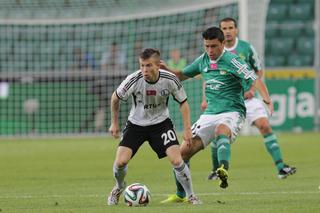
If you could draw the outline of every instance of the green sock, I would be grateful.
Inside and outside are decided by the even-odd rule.
[[[175,175],[175,172],[173,171],[174,176],[177,189],[176,190],[176,195],[181,198],[184,198],[186,196],[186,192],[184,191],[183,187],[177,179]],[[185,162],[190,169],[190,163],[189,161],[185,161]]]
[[[278,170],[282,169],[284,166],[280,149],[279,144],[278,144],[276,135],[272,133],[264,135],[263,134],[264,139],[264,143],[266,148],[271,156]]]
[[[230,138],[225,135],[220,135],[216,137],[217,151],[219,163],[219,167],[220,166],[223,164],[225,169],[228,170],[229,166],[230,157],[231,153],[230,140]]]
[[[211,153],[212,167],[212,171],[216,171],[219,167],[218,154],[217,155],[218,149],[216,142],[213,140],[211,143]]]

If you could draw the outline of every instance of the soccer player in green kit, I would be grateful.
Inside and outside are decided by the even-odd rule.
[[[279,178],[283,179],[296,172],[296,168],[288,166],[284,163],[279,145],[276,136],[273,132],[268,120],[268,113],[265,108],[263,102],[269,105],[269,100],[262,99],[262,101],[254,96],[254,88],[249,83],[244,86],[244,95],[246,110],[246,118],[250,125],[256,126],[263,137],[266,149],[271,156],[277,168]],[[232,18],[227,17],[221,20],[219,24],[220,28],[223,32],[225,37],[225,49],[237,55],[246,62],[255,72],[258,77],[263,78],[263,72],[259,58],[253,46],[247,42],[237,38],[237,22]],[[217,169],[219,167],[217,151],[218,147],[214,140],[211,145],[212,170],[208,177],[209,180],[213,180],[218,179]],[[200,108],[205,109],[207,104],[204,97]]]
[[[218,147],[219,168],[216,170],[220,179],[220,187],[225,188],[229,185],[227,184],[230,155],[230,145],[235,139],[245,119],[246,113],[246,109],[244,103],[244,89],[243,85],[244,81],[248,81],[260,91],[263,97],[269,104],[270,111],[273,110],[271,101],[267,90],[264,84],[240,57],[225,50],[224,47],[224,33],[217,27],[211,27],[202,32],[203,41],[205,52],[192,63],[186,67],[181,71],[170,68],[163,62],[161,62],[161,67],[175,74],[182,81],[200,74],[206,83],[205,90],[205,94],[208,105],[203,113],[192,127],[193,139],[188,143],[182,143],[180,147],[181,154],[184,161],[188,161],[194,154],[203,149],[214,139]],[[177,193],[169,197],[161,203],[174,202],[183,202],[185,195],[184,189],[177,184]]]

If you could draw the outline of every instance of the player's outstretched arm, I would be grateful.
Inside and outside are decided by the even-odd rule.
[[[116,92],[115,91],[112,95],[111,100],[111,124],[109,130],[109,131],[114,138],[118,138],[119,136],[119,122],[118,118],[119,112],[119,106],[120,100],[116,94]]]
[[[202,99],[201,106],[200,106],[202,111],[204,111],[207,107],[208,104],[207,103],[205,93],[206,83],[207,82],[203,81],[202,88]]]
[[[265,84],[261,79],[262,78],[258,78],[255,82],[254,87],[255,85],[255,87],[259,92],[263,99],[263,101],[267,106],[269,110],[271,115],[273,114],[274,110],[272,101],[269,95],[269,93],[267,88]]]
[[[192,136],[191,127],[190,114],[190,110],[189,105],[187,101],[184,101],[180,106],[180,110],[182,114],[183,124],[183,138],[184,140],[188,145],[191,141]]]
[[[168,71],[176,75],[179,79],[181,81],[188,79],[190,77],[185,76],[180,70],[178,70],[168,67],[166,63],[164,62],[166,61],[161,60],[160,63],[160,68]]]

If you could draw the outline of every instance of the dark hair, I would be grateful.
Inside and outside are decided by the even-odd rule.
[[[144,60],[148,59],[152,57],[154,57],[158,60],[160,60],[160,51],[156,49],[151,48],[147,48],[143,50],[139,55],[140,58]]]
[[[221,21],[220,19],[219,26],[221,29],[221,23],[224,22],[233,22],[236,29],[237,27],[237,21],[233,18],[229,17],[225,17],[227,18],[223,18]]]
[[[203,39],[208,40],[218,39],[221,42],[225,41],[224,40],[224,35],[221,29],[217,27],[209,27],[211,28],[207,28],[202,34]]]

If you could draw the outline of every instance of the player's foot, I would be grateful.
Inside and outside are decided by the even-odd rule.
[[[168,198],[160,202],[163,203],[178,203],[185,202],[188,200],[184,197],[182,198],[175,194],[171,195],[169,195]]]
[[[227,170],[224,169],[224,165],[221,166],[221,167],[216,170],[218,176],[220,180],[220,187],[222,188],[226,188],[228,187],[228,183],[227,181],[228,177],[228,173]]]
[[[289,165],[285,165],[279,172],[278,174],[278,178],[283,179],[284,179],[288,176],[293,174],[297,172],[295,171],[298,170],[294,167],[290,167]]]
[[[188,199],[188,201],[187,202],[193,205],[200,205],[204,203],[199,199],[199,198],[194,195],[191,195]]]
[[[208,180],[217,180],[219,178],[217,172],[215,171],[211,171],[211,172],[208,177]]]
[[[116,205],[118,204],[120,195],[121,195],[125,188],[126,187],[124,183],[124,186],[121,188],[116,187],[118,186],[114,186],[114,187],[110,193],[110,194],[107,199],[107,203],[110,207],[112,205]]]

